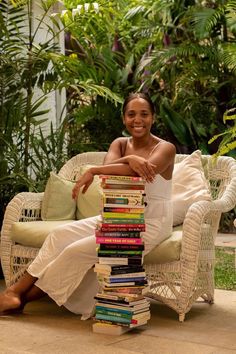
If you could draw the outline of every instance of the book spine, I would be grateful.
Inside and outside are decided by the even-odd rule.
[[[126,251],[121,250],[117,251],[119,250],[98,250],[97,255],[98,253],[98,257],[129,257],[138,256],[142,256],[143,251],[130,251],[124,250]]]
[[[128,223],[126,224],[117,224],[105,223],[101,223],[99,226],[99,230],[107,232],[107,231],[111,232],[112,231],[126,231],[124,232],[131,231],[138,231],[142,232],[145,231],[145,224],[141,223],[137,224],[133,224],[133,225]]]
[[[144,185],[137,185],[119,184],[111,184],[108,182],[103,182],[102,181],[101,186],[103,189],[114,190],[132,190],[132,191],[136,190],[140,190],[144,191],[145,188]]]
[[[128,324],[133,323],[137,323],[137,321],[136,320],[128,319],[116,316],[100,314],[96,314],[95,318],[98,319],[106,320],[114,322],[124,323]]]
[[[145,208],[144,207],[134,208],[129,207],[125,208],[121,207],[105,207],[104,205],[103,212],[104,213],[122,213],[136,214],[140,215],[139,214],[143,215],[144,213]]]
[[[128,176],[110,175],[99,175],[100,179],[104,180],[108,180],[116,182],[122,182],[126,183],[128,182],[132,183],[137,182],[144,184],[145,184],[145,182],[142,177],[138,176]]]
[[[125,318],[129,320],[131,320],[133,315],[132,313],[127,313],[121,312],[110,310],[104,309],[100,309],[96,307],[95,311],[97,315],[98,314],[109,316],[115,316],[121,318]]]
[[[116,312],[119,313],[117,312],[124,314],[130,315],[131,316],[133,315],[133,311],[126,310],[122,309],[119,310],[114,308],[108,308],[110,307],[96,305],[95,307],[96,311],[108,311],[116,313]]]
[[[130,199],[126,197],[127,198],[118,197],[120,196],[113,197],[107,196],[103,196],[104,205],[107,204],[115,205],[119,205],[132,206],[132,207],[136,206],[140,207],[140,206],[144,205],[143,198],[144,197],[137,198],[137,197]]]
[[[97,323],[101,323],[113,325],[117,325],[130,328],[131,326],[131,324],[119,322],[120,321],[115,321],[115,324],[114,321],[101,319],[97,319],[95,315],[93,318],[93,319],[97,321],[99,322]],[[134,327],[134,324],[133,325]]]
[[[105,243],[100,243],[100,250],[124,250],[143,251],[144,249],[144,244],[123,244]]]
[[[141,219],[132,219],[116,218],[103,218],[103,223],[106,224],[128,224],[129,226],[133,224],[144,224],[144,220],[143,218]]]
[[[128,273],[124,274],[120,275],[121,274],[115,275],[105,275],[105,277],[108,277],[113,279],[114,277],[114,279],[122,277],[123,278],[139,277],[145,277],[146,275],[147,274],[143,271],[144,272]]]
[[[142,265],[142,261],[143,261],[141,257],[138,257],[138,259],[136,255],[136,257],[100,257],[99,259],[99,263],[102,264],[112,264],[129,265]]]
[[[129,282],[136,281],[134,282],[140,281],[141,281],[141,282],[146,280],[146,277],[138,277],[122,278],[112,278],[108,277],[110,278],[105,278],[105,281],[111,283],[123,282],[127,282],[131,281]]]
[[[114,231],[112,232],[102,232],[98,230],[95,230],[95,236],[98,237],[106,237],[111,238],[109,237],[116,238],[136,238],[140,238],[140,232],[121,232],[123,231],[119,232]]]
[[[116,245],[114,244],[123,245],[141,245],[143,244],[143,240],[140,238],[122,238],[104,237],[96,237],[96,243],[99,244],[111,244]]]
[[[143,200],[144,192],[145,191],[139,190],[135,190],[137,191],[131,190],[111,190],[103,189],[102,191],[102,195],[106,198],[124,198],[130,200],[134,200],[132,199],[139,200]]]
[[[135,219],[144,220],[144,213],[134,213],[124,212],[126,213],[120,212],[102,212],[102,216],[105,218],[117,219],[122,219],[126,220],[127,219]]]

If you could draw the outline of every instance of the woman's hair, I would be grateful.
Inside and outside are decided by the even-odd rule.
[[[147,101],[150,107],[152,114],[155,114],[155,107],[149,95],[145,93],[139,92],[135,93],[130,93],[126,98],[124,101],[122,109],[123,116],[125,114],[126,108],[128,104],[128,103],[134,99],[141,98]]]

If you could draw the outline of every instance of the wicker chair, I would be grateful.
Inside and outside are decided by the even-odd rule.
[[[210,156],[204,155],[202,157],[206,178],[210,181],[213,202],[201,201],[192,204],[188,211],[183,224],[182,247],[179,261],[163,264],[144,264],[150,285],[150,290],[148,297],[161,301],[176,311],[179,315],[179,320],[183,321],[186,314],[197,299],[201,297],[207,302],[212,303],[214,298],[214,243],[219,224],[221,213],[233,209],[236,203],[236,163],[234,159],[227,157],[219,157],[214,165]],[[14,283],[25,271],[28,266],[38,253],[38,249],[15,244],[10,238],[10,230],[13,223],[19,221],[31,221],[40,220],[43,193],[36,193],[24,192],[18,194],[11,200],[6,209],[1,234],[1,259],[4,276],[7,285]],[[80,166],[88,164],[102,164],[106,152],[89,152],[77,155],[68,161],[59,172],[59,175],[68,179],[75,180],[79,172]],[[176,162],[183,160],[187,155],[176,154]]]

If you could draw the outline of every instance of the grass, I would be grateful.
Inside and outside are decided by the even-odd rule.
[[[215,288],[227,290],[235,290],[236,292],[236,278],[235,259],[235,255],[236,249],[228,247],[216,247],[216,255],[215,276]]]

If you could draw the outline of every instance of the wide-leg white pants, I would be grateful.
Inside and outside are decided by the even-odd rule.
[[[57,228],[49,234],[35,259],[28,268],[27,272],[38,279],[35,285],[49,295],[59,306],[63,305],[71,311],[78,314],[82,314],[84,319],[90,317],[95,303],[94,297],[98,291],[99,287],[96,275],[92,267],[98,260],[96,249],[96,244],[94,235],[97,222],[101,219],[100,215],[86,219],[79,220]]]

